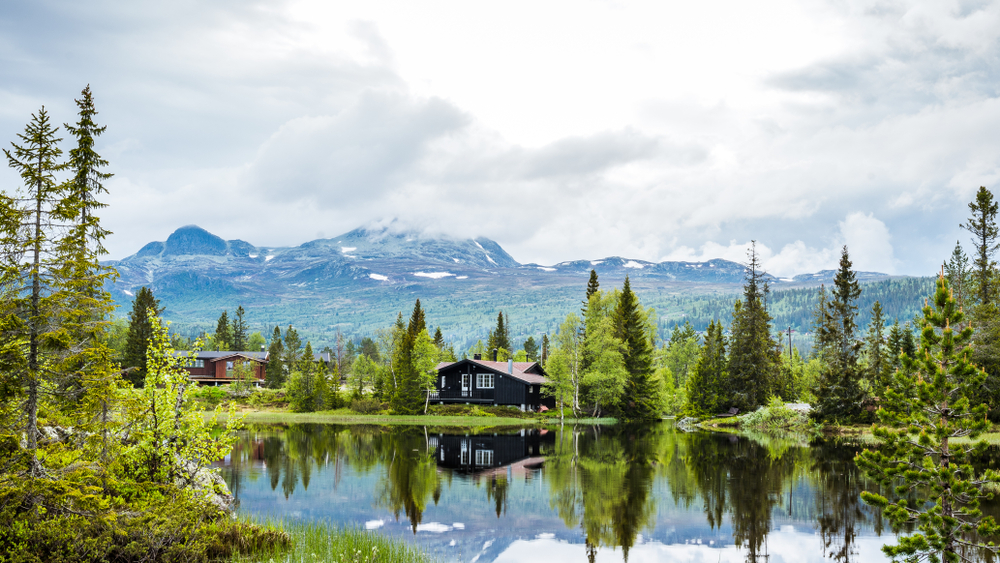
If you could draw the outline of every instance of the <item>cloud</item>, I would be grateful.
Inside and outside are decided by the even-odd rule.
[[[839,232],[827,246],[820,248],[810,247],[800,239],[785,245],[776,253],[765,243],[757,240],[756,251],[765,270],[778,277],[791,277],[797,274],[838,268],[842,246],[847,246],[854,270],[887,273],[895,273],[897,265],[889,231],[884,223],[870,214],[852,212],[839,222]],[[739,243],[733,240],[726,246],[711,241],[701,245],[698,250],[685,246],[680,246],[664,257],[663,260],[704,261],[719,258],[745,264],[748,260],[747,256],[751,245],[750,241]]]

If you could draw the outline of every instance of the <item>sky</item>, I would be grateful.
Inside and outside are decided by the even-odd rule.
[[[769,273],[784,276],[835,268],[845,244],[856,269],[908,275],[933,275],[960,239],[969,253],[969,236],[959,228],[978,187],[1000,188],[1000,1],[722,0],[691,2],[584,0],[536,2],[244,0],[141,2],[35,0],[5,4],[0,20],[0,144],[8,145],[43,104],[58,124],[76,120],[74,100],[89,83],[106,129],[96,148],[110,163],[102,224],[114,233],[107,242],[111,258],[123,258],[183,225],[196,224],[226,239],[242,239],[258,246],[290,246],[368,226],[412,230],[431,236],[483,236],[496,240],[519,262],[547,263],[618,256],[655,261],[723,258],[742,261],[753,239]],[[0,190],[15,192],[20,180],[11,169],[1,170]]]

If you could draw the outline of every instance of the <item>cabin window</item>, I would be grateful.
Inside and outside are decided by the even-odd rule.
[[[480,466],[489,466],[493,464],[493,450],[476,450],[475,455],[475,465]]]
[[[470,459],[469,444],[467,440],[462,440],[460,443],[460,465],[469,465]]]
[[[441,376],[440,381],[440,387],[443,389],[445,386],[446,377],[445,376]]]
[[[529,393],[533,393],[534,392],[533,390],[533,386],[528,385],[530,386],[529,387],[528,391]]]
[[[482,389],[494,389],[494,374],[481,374],[477,374],[477,388]]]

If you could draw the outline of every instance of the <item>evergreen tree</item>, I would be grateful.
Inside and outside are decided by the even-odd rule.
[[[818,402],[815,415],[826,420],[853,420],[860,416],[865,398],[865,393],[861,383],[861,370],[858,365],[858,357],[862,344],[857,338],[857,307],[855,303],[861,293],[846,246],[842,250],[839,268],[820,325],[816,327],[816,341],[827,364],[821,375],[819,389],[817,394]]]
[[[542,366],[544,367],[548,358],[550,349],[549,340],[547,334],[543,334],[542,339],[541,352],[540,361]]]
[[[903,330],[897,318],[889,330],[888,340],[887,345],[889,357],[889,365],[890,371],[894,371],[901,366],[899,357],[903,350]]]
[[[236,351],[246,351],[248,346],[248,326],[244,319],[245,311],[241,305],[239,305],[231,322],[231,326],[230,330],[232,346],[231,350]]]
[[[586,342],[586,333],[587,327],[586,325],[587,313],[591,299],[595,295],[599,293],[599,283],[596,271],[592,269],[590,275],[583,304],[581,311],[584,321],[579,328],[581,341]],[[581,371],[589,370],[591,361],[590,352],[591,348],[584,345],[581,361]]]
[[[885,387],[891,372],[891,360],[888,356],[885,332],[885,325],[880,301],[876,301],[873,308],[867,336],[865,340],[865,353],[867,360],[867,368],[868,378],[874,388],[879,392]]]
[[[442,350],[445,344],[442,332],[440,327],[437,327],[434,336],[433,341],[436,347]]]
[[[734,406],[745,412],[751,411],[766,403],[775,390],[775,382],[780,359],[780,348],[771,334],[770,317],[764,305],[766,285],[765,279],[753,241],[748,254],[749,261],[746,266],[743,298],[735,303],[731,329],[727,395],[724,406]]]
[[[523,349],[526,357],[526,361],[533,362],[537,362],[539,359],[538,355],[539,353],[539,349],[533,337],[534,336],[529,336],[527,340],[524,343]]]
[[[502,311],[498,314],[496,328],[490,332],[487,344],[487,350],[490,355],[493,350],[498,350],[502,349],[509,352],[512,348],[509,332],[509,328],[504,314]]]
[[[392,409],[397,414],[413,415],[419,413],[425,401],[424,395],[421,391],[421,375],[415,361],[414,352],[416,348],[418,337],[421,333],[426,334],[426,325],[424,321],[424,314],[417,299],[409,323],[403,331],[401,342],[396,348],[392,363],[392,367],[396,380],[396,385],[391,402]]]
[[[359,353],[362,355],[366,355],[370,359],[378,364],[381,360],[377,343],[371,337],[362,337]]]
[[[957,241],[951,257],[944,265],[945,275],[949,282],[949,286],[953,292],[956,300],[960,307],[964,307],[966,300],[966,295],[970,284],[971,272],[969,265],[969,260],[962,248],[960,242]]]
[[[229,320],[227,311],[223,311],[217,322],[217,327],[213,337],[213,343],[216,351],[227,351],[232,350],[233,341],[232,340],[232,329]]]
[[[275,389],[282,387],[285,382],[284,347],[279,326],[275,326],[268,350],[268,361],[265,374],[266,384],[268,388]]]
[[[150,315],[159,316],[163,309],[148,287],[143,286],[139,289],[133,301],[133,306],[129,316],[129,326],[123,358],[123,367],[126,371],[126,378],[136,387],[142,387],[147,373],[147,350],[153,336],[153,322]]]
[[[661,401],[661,383],[655,379],[653,372],[653,346],[644,313],[635,294],[631,290],[629,277],[626,276],[614,315],[615,336],[623,343],[622,355],[625,368],[628,374],[621,406],[621,419],[626,422],[636,422],[653,420],[660,417]]]
[[[727,373],[725,343],[722,324],[712,321],[709,325],[698,359],[690,377],[686,380],[686,395],[687,401],[683,410],[685,415],[698,417],[710,415],[720,412],[721,406],[718,400],[726,395],[724,388]]]
[[[868,378],[874,388],[880,392],[884,389],[891,372],[891,360],[888,353],[885,331],[885,320],[882,316],[882,303],[876,301],[872,308],[872,319],[868,326],[868,335],[865,339],[865,356],[867,360]]]
[[[989,429],[986,404],[971,404],[968,397],[985,383],[986,373],[971,363],[973,330],[952,296],[945,278],[940,275],[932,303],[924,307],[920,350],[916,355],[903,357],[904,369],[897,372],[878,413],[881,424],[872,429],[881,443],[877,450],[865,450],[855,458],[858,465],[877,483],[894,492],[895,500],[867,491],[861,494],[865,502],[880,509],[898,530],[913,525],[915,534],[900,537],[897,545],[885,545],[882,551],[894,559],[942,561],[950,563],[973,560],[967,556],[979,551],[995,554],[998,548],[988,539],[996,536],[1000,530],[992,516],[983,516],[979,501],[992,498],[992,492],[1000,482],[1000,475],[993,469],[975,470],[969,456],[982,456],[988,446],[983,439],[971,446],[956,445],[950,441],[956,438],[976,439]]]
[[[974,200],[968,204],[972,216],[960,226],[972,235],[972,240],[975,250],[972,275],[975,287],[976,302],[980,307],[994,304],[995,293],[994,289],[997,264],[993,258],[998,248],[998,236],[1000,236],[996,221],[998,206],[991,192],[984,187],[980,187]]]
[[[426,329],[425,315],[420,303],[420,299],[417,299],[407,328],[409,334],[415,339],[416,335]]]
[[[285,364],[286,370],[295,370],[300,361],[302,356],[301,345],[301,340],[296,330],[290,324],[285,332],[284,341]]]

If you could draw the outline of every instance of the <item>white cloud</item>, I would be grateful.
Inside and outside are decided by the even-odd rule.
[[[743,243],[705,242],[762,240],[770,269],[792,274],[835,265],[839,244],[848,243],[858,268],[926,275],[947,254],[976,187],[1000,188],[1000,0],[966,3],[870,0],[756,3],[725,0],[720,4],[637,2],[462,4],[430,1],[419,8],[381,0],[332,6],[321,2],[177,2],[163,6],[102,1],[79,5],[41,0],[12,7],[0,23],[0,56],[6,76],[0,90],[0,139],[12,140],[34,109],[45,103],[57,122],[73,120],[72,94],[91,82],[108,133],[98,143],[115,174],[103,219],[115,234],[107,241],[114,257],[122,257],[186,224],[196,223],[222,236],[273,247],[301,243],[321,231],[332,235],[374,221],[398,218],[401,224],[458,236],[486,236],[498,241],[519,261],[543,264],[616,255],[639,259],[718,255],[742,260]],[[16,186],[17,176],[5,168],[0,183]]]

